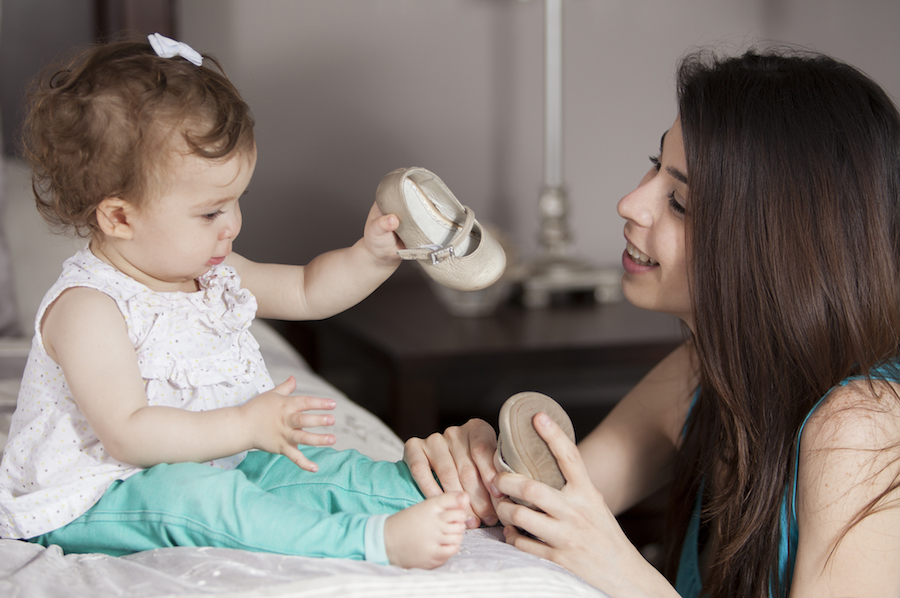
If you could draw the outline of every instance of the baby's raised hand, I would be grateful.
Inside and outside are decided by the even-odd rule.
[[[394,232],[399,227],[399,218],[393,214],[384,215],[374,202],[366,221],[363,240],[367,249],[371,252],[376,259],[399,263],[400,259],[397,254],[397,250],[405,247]]]
[[[242,416],[253,447],[257,449],[276,454],[283,454],[304,470],[316,472],[318,468],[316,464],[308,460],[299,449],[297,445],[324,446],[333,444],[335,440],[334,435],[309,432],[306,428],[334,425],[334,417],[329,414],[308,414],[304,411],[333,409],[336,404],[334,400],[290,394],[296,387],[296,380],[291,376],[286,381],[272,389],[253,398],[241,407]]]

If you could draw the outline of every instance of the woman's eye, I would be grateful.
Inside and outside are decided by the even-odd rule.
[[[668,201],[671,209],[680,215],[685,215],[685,208],[675,197],[675,190],[667,194]],[[661,161],[660,156],[650,155],[649,159],[653,168],[658,172],[661,170]]]
[[[669,202],[671,209],[680,215],[685,215],[685,209],[683,205],[676,200],[674,191],[668,194]]]

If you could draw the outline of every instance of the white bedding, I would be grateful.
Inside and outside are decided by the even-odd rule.
[[[251,598],[400,597],[509,598],[551,596],[605,596],[562,568],[519,551],[503,543],[499,528],[468,531],[460,553],[433,571],[412,570],[348,560],[290,557],[233,550],[204,548],[165,548],[117,558],[99,554],[63,555],[57,547],[45,548],[22,541],[0,539],[0,598],[190,597],[217,596]],[[58,274],[62,261],[74,252],[71,242],[51,236],[43,227],[28,195],[28,170],[20,163],[11,163],[5,221],[23,330],[28,330],[39,300]],[[333,430],[339,449],[353,448],[377,460],[399,460],[402,456],[402,442],[383,422],[356,404],[310,370],[305,362],[279,334],[260,321],[252,329],[276,384],[293,374],[298,382],[296,393],[332,398],[338,402]],[[0,338],[0,452],[4,444],[18,388],[18,381],[30,343],[27,339]]]
[[[315,598],[332,597],[485,597],[594,597],[603,595],[566,572],[522,557],[520,553],[500,542],[498,530],[478,530],[468,533],[461,553],[439,569],[431,571],[401,569],[348,560],[288,557],[221,549],[165,548],[122,557],[100,555],[62,555],[56,546],[46,550],[36,545],[6,546],[16,541],[0,541],[1,580],[0,592],[3,596],[40,598],[126,596],[131,598],[220,596],[232,598],[243,597]]]
[[[350,560],[291,557],[226,549],[200,548],[166,548],[115,558],[101,554],[63,555],[57,546],[48,549],[22,541],[0,540],[0,596],[7,598],[98,598],[108,596],[127,596],[131,598],[224,596],[229,598],[246,597],[312,598],[339,597],[405,597],[410,596],[484,598],[559,596],[595,597],[604,595],[556,565],[524,553],[505,544],[499,528],[468,531],[461,551],[443,566],[432,571],[410,570]],[[329,397],[338,400],[333,431],[338,439],[337,448],[354,448],[376,459],[396,460],[402,457],[402,442],[384,423],[348,399],[313,372],[278,334],[263,323],[255,323],[253,329],[275,381],[294,375],[298,381],[297,393]]]

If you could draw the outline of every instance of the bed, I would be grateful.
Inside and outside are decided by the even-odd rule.
[[[46,548],[17,540],[0,540],[0,596],[7,597],[182,597],[220,596],[233,597],[397,597],[410,596],[488,598],[543,596],[601,597],[605,595],[558,566],[519,551],[503,543],[499,528],[468,530],[460,553],[433,571],[411,570],[350,560],[291,557],[215,548],[164,548],[117,558],[99,554],[65,555],[56,547]],[[31,319],[44,292],[56,278],[63,260],[74,252],[77,241],[51,235],[42,224],[30,197],[28,169],[20,161],[6,160],[0,185],[0,300],[0,329],[14,335],[0,337],[0,452],[5,444],[10,417],[14,409],[18,384],[30,344]],[[339,404],[334,411],[337,448],[353,448],[376,459],[397,460],[402,456],[402,441],[382,422],[318,376],[271,326],[258,320],[252,327],[274,379],[281,380],[292,374],[298,381],[296,393],[334,398]]]

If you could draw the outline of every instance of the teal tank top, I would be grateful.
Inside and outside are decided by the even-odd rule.
[[[799,465],[799,450],[794,456],[794,480],[793,487],[787,490],[781,505],[781,533],[778,559],[781,578],[786,581],[786,586],[774,592],[770,591],[770,596],[785,596],[789,593],[799,536],[796,512],[795,508],[797,491],[797,472]],[[702,587],[699,564],[699,543],[701,500],[702,496],[698,495],[682,547],[676,578],[675,589],[682,598],[700,598]],[[884,366],[872,370],[871,378],[889,381],[896,383],[900,382],[895,375],[896,369],[900,363],[895,362],[889,366]],[[807,421],[830,393],[821,398],[805,417],[797,433],[797,447]],[[853,380],[868,379],[864,376],[853,376],[842,381],[838,386],[844,386]],[[692,410],[699,393],[699,388],[691,405]],[[790,504],[787,498],[787,491],[792,493]]]

